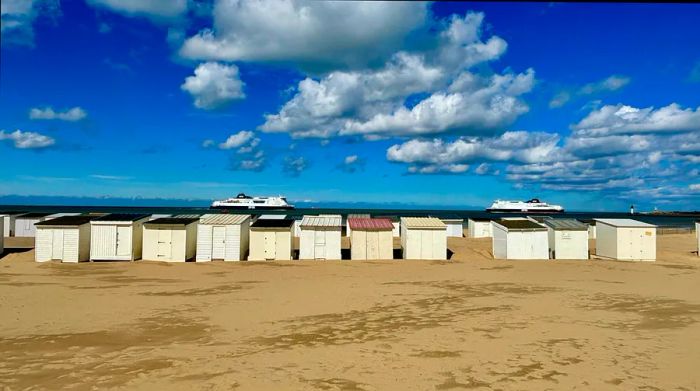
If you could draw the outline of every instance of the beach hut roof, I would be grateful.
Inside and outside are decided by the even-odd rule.
[[[0,211],[0,215],[7,215],[12,216],[25,214],[28,212],[26,211]]]
[[[36,223],[35,226],[77,226],[89,223],[89,222],[95,218],[94,216],[78,215],[73,216],[63,216],[51,219]]]
[[[544,221],[545,225],[555,230],[576,231],[587,231],[588,227],[587,225],[577,220],[573,219],[548,219]]]
[[[347,217],[348,220],[352,218],[369,218],[372,216],[369,214],[348,214]]]
[[[527,217],[537,222],[542,223],[548,220],[550,220],[553,218],[550,216],[529,216]]]
[[[51,215],[51,213],[37,212],[29,212],[31,213],[27,213],[17,216],[17,218],[42,218]]]
[[[92,221],[137,221],[146,218],[150,216],[149,214],[141,214],[119,213],[111,213],[97,218]]]
[[[475,222],[489,222],[492,220],[488,218],[469,218],[469,220],[471,220]]]
[[[631,219],[594,219],[598,222],[606,224],[611,226],[618,227],[642,228],[646,228],[657,227],[654,225],[635,220]]]
[[[323,215],[321,216],[304,216],[301,223],[300,222],[300,227],[341,227],[341,215]]]
[[[200,218],[188,218],[166,217],[158,218],[144,223],[150,225],[188,225],[192,223],[197,222]]]
[[[391,220],[384,218],[348,218],[348,224],[352,230],[380,231],[389,230],[393,230],[393,225]]]
[[[173,216],[175,218],[196,218],[198,219],[202,217],[202,215],[200,214],[182,214]]]
[[[294,224],[294,220],[285,218],[283,219],[259,219],[251,225],[251,229],[279,228],[289,228]]]
[[[214,214],[212,215],[206,215],[201,218],[200,224],[209,225],[233,225],[240,224],[246,221],[250,217],[249,215],[229,214]]]
[[[587,224],[593,226],[597,225],[596,224],[596,220],[594,219],[579,219],[577,220],[585,224]]]
[[[407,228],[426,229],[445,229],[446,226],[440,219],[432,217],[404,217],[401,224]]]
[[[494,222],[504,227],[510,231],[544,231],[548,229],[544,226],[529,220],[504,220],[502,219]]]

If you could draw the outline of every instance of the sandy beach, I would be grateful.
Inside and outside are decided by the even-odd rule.
[[[605,261],[498,261],[491,259],[490,239],[449,238],[448,248],[453,252],[451,261],[344,261],[205,263],[172,264],[151,262],[62,264],[33,262],[34,250],[16,248],[30,243],[12,237],[6,240],[7,251],[0,261],[0,389],[57,389],[284,390],[288,389],[349,390],[558,389],[693,390],[700,388],[700,260],[695,252],[694,234],[658,236],[658,262],[652,263]]]

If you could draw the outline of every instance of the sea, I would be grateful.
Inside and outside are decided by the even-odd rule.
[[[0,215],[4,212],[82,213],[132,213],[173,215],[181,215],[217,213],[224,213],[258,215],[264,214],[287,215],[297,215],[340,214],[345,218],[350,214],[368,214],[373,217],[380,216],[398,216],[402,217],[421,216],[430,216],[440,218],[462,218],[466,227],[468,218],[482,218],[497,219],[503,217],[524,217],[533,214],[523,213],[493,213],[475,209],[400,208],[387,208],[365,207],[360,208],[336,207],[317,207],[313,206],[296,208],[292,210],[231,210],[227,211],[212,209],[206,206],[121,206],[109,205],[105,206],[93,205],[82,206],[72,205],[0,205]],[[572,218],[582,220],[588,220],[596,218],[630,218],[663,227],[670,227],[685,228],[694,226],[694,222],[700,220],[700,213],[679,216],[637,213],[571,211],[549,215],[558,218]],[[549,214],[537,214],[537,216],[545,216]]]

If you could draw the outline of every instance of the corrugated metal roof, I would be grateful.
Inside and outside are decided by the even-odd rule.
[[[648,228],[657,227],[654,225],[635,220],[631,219],[595,219],[597,222],[602,223],[616,227],[633,227]]]
[[[262,214],[258,216],[258,219],[263,219],[267,220],[272,219],[285,219],[286,217],[286,215],[282,214]]]
[[[235,225],[240,224],[244,222],[251,217],[249,215],[229,214],[212,214],[210,215],[204,215],[200,220],[200,224],[209,225]]]
[[[34,225],[38,226],[77,226],[89,223],[89,222],[95,218],[94,216],[76,215],[72,216],[63,216],[39,222]]]
[[[303,228],[306,227],[341,227],[341,220],[342,220],[340,215],[321,215],[317,216],[304,216],[299,226]]]
[[[259,219],[251,225],[251,229],[266,229],[283,228],[288,229],[294,224],[294,220],[290,219]]]
[[[200,214],[182,214],[173,216],[175,218],[196,218],[198,219],[202,217],[202,215]]]
[[[555,230],[584,231],[588,231],[588,225],[581,222],[575,219],[550,219],[545,219],[544,223],[545,225],[554,229]]]
[[[506,220],[502,219],[494,222],[506,228],[510,231],[524,230],[529,231],[546,231],[547,229],[546,227],[532,221],[526,219],[520,220]]]
[[[369,218],[372,216],[369,214],[348,214],[347,217],[348,220],[352,218]]]
[[[144,225],[188,225],[195,222],[199,222],[199,218],[182,218],[168,217],[160,218],[145,222]]]
[[[349,227],[353,230],[365,230],[372,231],[393,230],[393,225],[390,219],[383,218],[348,218],[348,223]]]
[[[443,217],[439,219],[445,223],[449,222],[450,223],[463,223],[463,219],[458,217]]]
[[[403,217],[401,220],[401,225],[407,228],[426,229],[445,229],[446,226],[440,219],[432,217]]]
[[[94,221],[135,221],[143,219],[151,216],[147,214],[139,214],[117,213],[113,213],[109,214],[94,219]]]
[[[527,218],[533,221],[540,223],[542,223],[548,220],[552,219],[552,217],[550,216],[527,216]]]

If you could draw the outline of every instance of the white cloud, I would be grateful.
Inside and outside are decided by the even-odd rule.
[[[99,174],[91,174],[93,175],[89,175],[89,177],[102,180],[109,180],[122,181],[132,179],[132,177],[126,176],[109,175]]]
[[[563,106],[567,103],[568,103],[571,98],[571,94],[569,92],[565,91],[561,91],[555,95],[549,103],[549,107],[552,108],[558,108]]]
[[[201,145],[202,145],[203,148],[207,148],[212,147],[217,144],[216,143],[215,141],[210,139],[207,139],[203,141]]]
[[[691,184],[689,185],[689,189],[695,191],[700,191],[700,183],[696,184]]]
[[[262,171],[265,167],[266,159],[263,151],[257,151],[255,154],[242,158],[238,155],[233,155],[231,159],[230,170],[252,171]]]
[[[689,108],[684,109],[675,102],[667,106],[656,109],[652,107],[640,108],[620,104],[616,105],[607,105],[593,111],[578,123],[572,126],[575,136],[600,136],[616,134],[632,134],[700,131],[700,107],[695,109]]]
[[[467,71],[469,67],[499,58],[507,47],[506,42],[495,36],[483,42],[481,38],[482,13],[470,13],[462,18],[453,16],[446,29],[438,34],[436,47],[424,52],[396,52],[382,68],[358,71],[334,71],[317,81],[308,77],[299,83],[296,95],[284,105],[277,114],[268,115],[260,130],[267,132],[288,132],[294,137],[328,137],[359,134],[368,139],[380,139],[390,136],[430,134],[453,132],[465,134],[480,134],[491,133],[510,123],[529,108],[517,97],[532,90],[534,82],[534,71],[517,74],[509,73],[484,77]],[[408,102],[411,97],[418,98],[418,102]]]
[[[219,144],[219,149],[227,150],[237,148],[242,146],[252,140],[255,136],[254,132],[244,130],[229,136],[225,142]]]
[[[144,16],[155,20],[172,19],[183,15],[187,10],[187,0],[87,0],[88,3],[94,6],[107,8],[115,12],[129,16]]]
[[[0,2],[0,31],[2,35],[2,44],[12,44],[33,46],[34,42],[34,36],[33,23],[38,16],[45,16],[54,18],[60,15],[60,3],[56,0],[4,0]]]
[[[55,140],[51,137],[34,132],[15,130],[14,132],[8,133],[3,130],[0,130],[0,140],[5,140],[12,141],[15,148],[22,149],[36,149],[49,147],[55,144]]]
[[[199,65],[194,71],[195,75],[187,77],[181,87],[181,89],[191,94],[194,99],[194,105],[199,108],[207,110],[215,109],[224,107],[236,100],[242,99],[246,96],[243,90],[244,84],[239,78],[238,68],[234,65],[225,65],[212,62],[208,62]]]
[[[86,111],[80,107],[74,107],[70,109],[63,111],[55,111],[50,107],[43,108],[32,108],[29,113],[29,118],[33,120],[52,120],[56,119],[61,120],[74,122],[79,121],[87,117]]]
[[[605,91],[615,91],[625,86],[630,83],[630,78],[625,76],[617,75],[613,75],[601,81],[584,85],[579,91],[579,94],[585,95],[589,95]]]
[[[447,142],[441,139],[426,140],[414,139],[388,148],[386,155],[389,161],[429,166],[437,168],[444,167],[453,170],[449,165],[476,162],[480,161],[534,163],[551,161],[559,155],[559,149],[557,145],[560,137],[556,134],[538,132],[512,131],[495,138],[461,138],[451,142]]]
[[[356,155],[348,155],[350,156],[346,156],[343,163],[347,165],[355,163],[358,159],[358,156]]]
[[[213,28],[203,30],[185,42],[180,51],[181,55],[189,59],[294,63],[306,69],[333,69],[344,66],[361,67],[383,59],[401,46],[410,32],[424,25],[428,13],[426,2],[311,2],[299,0],[280,1],[276,0],[243,1],[235,0],[217,0],[213,12]]]

